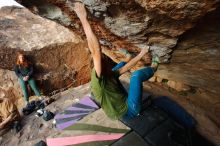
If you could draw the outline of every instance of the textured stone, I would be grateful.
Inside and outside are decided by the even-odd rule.
[[[156,79],[157,82],[161,83],[163,80],[162,78],[158,77]]]
[[[196,93],[187,92],[187,98],[176,98],[175,100],[182,100],[182,106],[192,108],[193,114],[198,120],[198,128],[208,137],[219,145],[219,96],[219,56],[219,19],[219,8],[220,0],[209,0],[203,1],[195,0],[190,1],[188,0],[172,0],[168,1],[160,0],[108,0],[104,1],[86,0],[85,2],[90,12],[89,19],[95,32],[99,38],[111,43],[111,45],[106,46],[108,51],[104,52],[111,58],[117,58],[113,61],[120,62],[124,57],[113,52],[121,48],[125,48],[130,52],[137,54],[142,48],[146,48],[149,44],[153,55],[159,55],[161,63],[171,63],[167,65],[160,65],[156,74],[160,78],[173,81],[181,85],[188,85],[196,89]],[[63,0],[16,0],[20,3],[35,13],[46,18],[51,19],[69,28],[84,39],[85,37],[80,22],[72,10],[71,6]],[[146,64],[144,60],[139,62],[138,68]],[[8,54],[1,58],[7,59],[11,57]],[[13,25],[10,20],[3,23]],[[45,75],[50,76],[49,67]],[[195,26],[198,21],[202,21],[193,29],[190,29]],[[56,67],[64,63],[54,63]],[[206,15],[211,18],[201,18]],[[9,54],[14,52],[8,49]],[[49,60],[52,62],[56,62],[56,60]],[[152,90],[154,89],[154,86],[150,86]],[[206,119],[209,122],[205,123]],[[196,110],[201,108],[201,110]],[[0,39],[4,40],[5,38]]]
[[[31,13],[27,9],[19,8],[15,8],[3,7],[2,9],[1,7],[0,18],[0,28],[1,46],[6,46],[11,48],[18,49],[26,51],[29,51],[38,50],[48,45],[49,44],[57,44],[61,43],[72,42],[78,43],[82,40],[72,32],[60,25],[56,24],[56,23],[49,20],[44,19]]]
[[[88,82],[90,78],[89,72],[90,70],[90,59],[86,44],[79,36],[62,26],[52,21],[40,17],[33,14],[29,11],[27,9],[14,7],[3,7],[0,11],[0,39],[1,37],[0,46],[0,73],[3,77],[0,82],[0,89],[8,97],[17,98],[22,96],[18,82],[13,70],[16,60],[17,51],[23,51],[34,64],[34,71],[38,86],[42,89],[43,93],[47,95],[53,91],[56,90],[73,86],[77,86]]]
[[[17,101],[17,99],[21,97],[21,89],[18,83],[18,80],[14,72],[12,71],[0,69],[0,77],[1,75],[0,82],[0,97],[4,97],[12,99],[13,101]]]
[[[62,132],[57,130],[53,124],[53,120],[47,121],[47,122],[42,119],[42,117],[38,117],[34,116],[34,113],[27,116],[22,116],[22,128],[20,132],[16,134],[15,134],[9,130],[2,138],[2,141],[0,141],[0,145],[3,146],[32,146],[41,140],[46,141],[46,138],[53,135],[57,135],[58,137],[62,135],[69,136],[67,137],[71,136],[72,132]],[[61,112],[75,102],[74,101],[74,100],[83,98],[86,95],[90,93],[89,88],[89,84],[85,84],[85,85],[74,88],[72,88],[67,91],[61,92],[51,97],[57,100],[45,108],[47,109],[56,114],[56,113]],[[65,101],[69,101],[70,102],[65,102]]]
[[[171,52],[174,46],[176,46],[178,38],[187,30],[193,27],[196,21],[210,11],[212,11],[219,6],[219,0],[215,1],[203,1],[201,2],[197,0],[191,1],[186,0],[182,1],[164,1],[156,0],[158,1],[144,0],[115,0],[113,1],[109,0],[105,1],[101,0],[83,0],[86,6],[91,13],[90,17],[94,17],[98,18],[99,23],[93,23],[96,32],[100,38],[105,38],[111,40],[114,45],[118,45],[118,38],[123,39],[130,43],[130,45],[139,46],[145,46],[152,45],[152,54],[157,54],[161,58],[161,62],[169,62]],[[73,8],[70,2],[55,0],[49,0],[45,1],[41,0],[37,2],[33,0],[28,1],[22,0],[16,0],[21,4],[28,8],[32,11],[36,13],[33,8],[38,9],[37,14],[47,18],[52,19],[71,29],[81,35],[82,29],[79,29],[80,24],[73,12]],[[54,10],[58,16],[56,17],[51,17],[51,14],[54,14]],[[69,23],[64,23],[67,19]]]
[[[188,19],[192,20],[197,19],[209,11],[212,10],[219,1],[208,1],[190,0],[175,1],[153,0],[136,0],[136,1],[149,11],[158,13],[159,14],[166,15],[172,18],[177,20]]]
[[[204,125],[199,128],[202,133],[214,141],[215,141],[216,145],[220,145],[220,139],[214,135],[218,135],[219,138],[219,129],[220,121],[218,117],[220,112],[219,109],[220,96],[219,92],[220,88],[220,69],[219,59],[220,57],[220,45],[219,41],[220,37],[219,27],[220,23],[220,12],[219,8],[213,13],[211,13],[201,20],[196,27],[191,30],[190,32],[186,33],[180,41],[175,51],[173,52],[172,57],[170,64],[164,65],[159,66],[157,73],[156,73],[159,77],[187,85],[189,85],[193,87],[195,91],[187,92],[187,101],[190,105],[193,104],[195,108],[201,108],[204,112],[201,117],[198,117],[200,125]],[[195,113],[194,115],[196,118],[197,116]]]
[[[186,91],[190,90],[190,87],[182,83],[174,81],[169,80],[167,83],[168,86],[176,90],[177,91]]]
[[[176,83],[177,82],[169,80],[167,83],[168,86],[174,89],[175,89]]]
[[[182,83],[177,82],[175,88],[177,91],[189,91],[191,88],[189,86]]]
[[[219,70],[220,66],[219,62],[220,54],[220,43],[218,40],[220,39],[219,26],[220,25],[219,8],[216,12],[209,15],[205,18],[193,29],[183,37],[180,41],[178,46],[172,55],[171,63],[167,65],[160,65],[156,74],[162,78],[192,86],[204,89],[219,95],[219,91],[220,87],[219,85],[220,81],[220,77]]]
[[[154,76],[152,77],[147,81],[154,82],[157,80],[157,79],[158,78]]]

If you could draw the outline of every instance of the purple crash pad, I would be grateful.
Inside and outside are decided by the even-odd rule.
[[[56,124],[57,129],[62,130],[72,125],[87,115],[95,111],[100,108],[96,105],[96,104],[89,96],[85,96],[78,102],[67,108],[67,109],[60,113],[56,114],[55,118]]]

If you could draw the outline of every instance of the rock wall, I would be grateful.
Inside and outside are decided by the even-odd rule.
[[[220,92],[219,94],[220,86],[220,63],[220,32],[219,28],[220,24],[220,10],[219,7],[216,11],[209,14],[199,21],[199,23],[182,37],[173,53],[172,58],[170,64],[160,66],[156,74],[160,78],[167,79],[175,85],[171,86],[175,89],[177,83],[187,86],[189,92],[185,92],[185,98],[189,103],[193,103],[194,105],[203,109],[205,114],[208,119],[212,121],[219,127],[220,125],[220,97]]]
[[[17,48],[21,50],[28,51],[38,50],[48,45],[49,44],[60,44],[68,42],[80,43],[78,42],[82,41],[82,40],[72,32],[71,32],[63,27],[51,21],[44,19],[41,17],[35,15],[28,10],[26,9],[15,7],[2,7],[0,13],[0,27],[1,33],[0,31],[1,41],[1,46],[6,46],[10,48],[16,49]]]
[[[98,36],[111,42],[113,46],[117,46],[119,40],[121,40],[131,47],[130,50],[135,50],[136,46],[140,49],[149,45],[151,46],[152,54],[157,54],[160,58],[161,62],[169,62],[173,48],[177,43],[178,38],[187,30],[193,27],[198,19],[204,16],[207,12],[215,10],[219,6],[220,2],[219,0],[214,1],[210,0],[195,0],[191,1],[187,0],[177,1],[166,1],[158,0],[154,1],[148,0],[82,0],[85,4],[90,12],[91,16],[95,20],[94,27]],[[52,19],[71,29],[81,35],[82,29],[79,29],[79,24],[73,11],[69,1],[59,0],[41,0],[37,1],[33,0],[18,0],[16,1],[33,11],[35,13],[47,18]]]
[[[114,53],[120,48],[124,48],[135,55],[143,48],[151,45],[151,55],[157,54],[160,58],[160,63],[168,63],[160,66],[156,74],[151,80],[154,84],[165,85],[168,90],[176,89],[175,95],[180,95],[180,99],[184,101],[183,107],[197,113],[204,115],[202,118],[198,118],[199,122],[199,128],[204,127],[204,131],[209,131],[203,133],[217,145],[219,144],[219,127],[220,123],[219,118],[219,92],[220,87],[219,74],[219,28],[219,11],[220,0],[171,0],[167,1],[161,0],[82,0],[86,5],[89,12],[89,19],[95,32],[100,40],[104,53],[115,61],[118,62],[124,59],[123,56],[118,56]],[[48,19],[53,20],[71,30],[80,38],[85,39],[83,31],[79,21],[72,9],[70,2],[65,0],[15,0],[26,7],[34,13]],[[148,64],[144,58],[139,64],[139,67]],[[208,128],[207,125],[211,125],[211,129]],[[178,98],[173,99],[178,100]]]
[[[21,92],[20,87],[18,83],[16,75],[14,74],[15,73],[9,70],[6,70],[0,69],[0,77],[1,75],[0,82],[0,97],[3,97],[10,98],[14,101],[16,101],[19,95],[21,95]]]
[[[217,9],[216,11],[209,14],[201,20],[199,22],[196,27],[192,29],[185,34],[183,36],[180,40],[177,46],[172,55],[172,58],[169,65],[161,65],[157,73],[163,78],[167,78],[169,79],[178,81],[190,85],[197,87],[200,87],[214,93],[219,95],[219,87],[220,77],[218,73],[220,68],[219,62],[220,50],[220,32],[219,28],[220,22],[220,9]]]
[[[24,52],[28,59],[34,63],[34,70],[38,85],[45,95],[52,94],[58,90],[72,86],[76,86],[87,83],[90,78],[88,72],[90,72],[90,59],[86,44],[79,36],[60,25],[54,22],[35,15],[28,10],[23,8],[11,7],[3,7],[0,11],[0,73],[2,77],[0,83],[0,90],[1,94],[14,99],[20,98],[22,96],[20,87],[13,69],[16,59],[17,52]]]

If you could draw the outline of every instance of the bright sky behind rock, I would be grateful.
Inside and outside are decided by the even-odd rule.
[[[13,0],[0,0],[0,7],[5,6],[12,6],[10,5],[22,6]]]

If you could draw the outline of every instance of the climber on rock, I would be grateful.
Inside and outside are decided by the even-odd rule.
[[[149,47],[146,49],[142,49],[140,53],[135,57],[125,64],[125,62],[117,64],[113,69],[106,60],[106,57],[102,52],[99,42],[90,25],[87,19],[87,14],[86,10],[84,6],[81,2],[77,2],[71,1],[74,5],[74,10],[79,18],[82,24],[88,42],[88,46],[90,50],[92,57],[94,65],[94,69],[92,70],[91,77],[91,89],[96,101],[100,104],[106,115],[112,119],[124,118],[127,119],[133,118],[139,115],[141,108],[142,88],[142,82],[146,81],[152,77],[157,68],[159,60],[158,57],[153,57],[151,67],[145,67],[141,69],[134,71],[131,76],[130,81],[130,85],[129,92],[127,93],[120,81],[119,76],[123,74],[133,67],[142,57],[148,53]]]
[[[0,135],[2,135],[5,131],[6,130],[10,128],[15,128],[16,132],[18,132],[21,128],[19,120],[20,120],[20,115],[16,106],[10,99],[4,98],[1,97],[0,100]]]
[[[20,53],[18,53],[16,64],[14,69],[19,81],[24,97],[24,99],[26,102],[27,105],[29,102],[29,98],[27,84],[29,84],[33,91],[34,91],[35,95],[39,97],[41,100],[41,95],[39,90],[37,86],[33,77],[33,67],[31,63],[25,58],[24,54]]]

